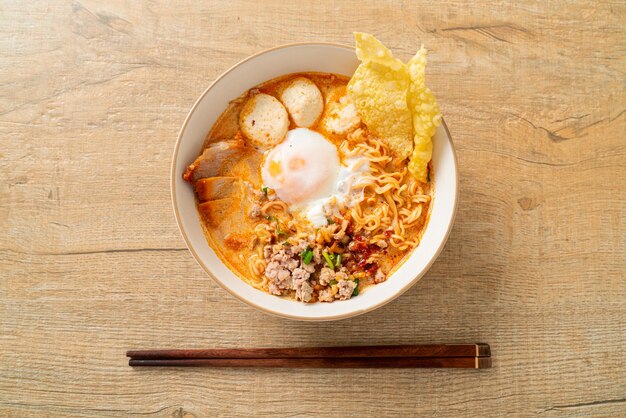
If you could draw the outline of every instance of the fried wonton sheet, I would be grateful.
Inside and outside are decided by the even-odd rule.
[[[415,56],[406,64],[396,58],[392,54],[381,42],[371,35],[363,33],[355,33],[357,56],[361,62],[348,85],[348,92],[362,119],[373,133],[386,141],[395,158],[402,160],[410,157],[409,171],[416,179],[423,182],[427,182],[427,167],[432,155],[432,143],[431,139],[441,122],[441,117],[435,97],[425,84],[426,50],[422,47]]]
[[[427,166],[432,157],[432,138],[436,132],[437,128],[441,123],[441,114],[435,97],[425,83],[426,49],[422,46],[414,57],[407,63],[410,79],[410,85],[408,95],[408,101],[412,115],[414,135],[414,146],[408,167],[410,173],[418,180],[426,183],[427,175]]]

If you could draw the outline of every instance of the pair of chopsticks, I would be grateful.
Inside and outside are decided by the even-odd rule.
[[[476,343],[478,344],[448,344],[329,347],[273,348],[170,350],[150,350],[128,351],[129,365],[134,367],[149,366],[192,367],[262,367],[285,368],[458,368],[481,369],[491,367],[491,356],[489,344]]]

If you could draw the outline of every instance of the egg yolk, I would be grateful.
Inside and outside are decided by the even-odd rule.
[[[298,128],[288,132],[284,141],[269,151],[262,169],[263,183],[274,190],[280,199],[289,204],[303,204],[330,195],[334,189],[339,171],[339,159],[336,146],[319,133],[305,128]]]

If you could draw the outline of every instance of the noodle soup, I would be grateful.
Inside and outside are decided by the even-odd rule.
[[[201,155],[187,168],[184,177],[196,191],[198,211],[207,241],[226,265],[248,284],[269,293],[309,303],[341,301],[356,297],[364,290],[386,280],[419,244],[428,221],[432,201],[431,166],[426,164],[425,182],[411,175],[407,158],[399,158],[390,147],[390,143],[368,124],[348,92],[349,77],[320,73],[297,73],[271,80],[251,89],[230,104],[208,134]]]

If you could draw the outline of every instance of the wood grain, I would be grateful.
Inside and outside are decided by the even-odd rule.
[[[0,2],[0,288],[0,416],[376,416],[391,415],[446,416],[569,415],[622,416],[626,414],[626,88],[626,4],[622,1],[427,1],[201,2],[184,0],[133,2],[74,1]],[[398,300],[364,316],[334,323],[300,323],[263,315],[233,299],[206,276],[186,250],[173,218],[168,189],[169,163],[176,135],[191,105],[209,83],[229,66],[257,51],[288,42],[314,40],[350,43],[353,29],[374,33],[405,60],[423,43],[431,50],[428,74],[457,147],[461,177],[461,199],[456,223],[446,248],[425,278]],[[459,343],[483,340],[491,345],[494,362],[489,370],[357,370],[131,369],[124,351],[139,347],[271,347],[379,344]]]

